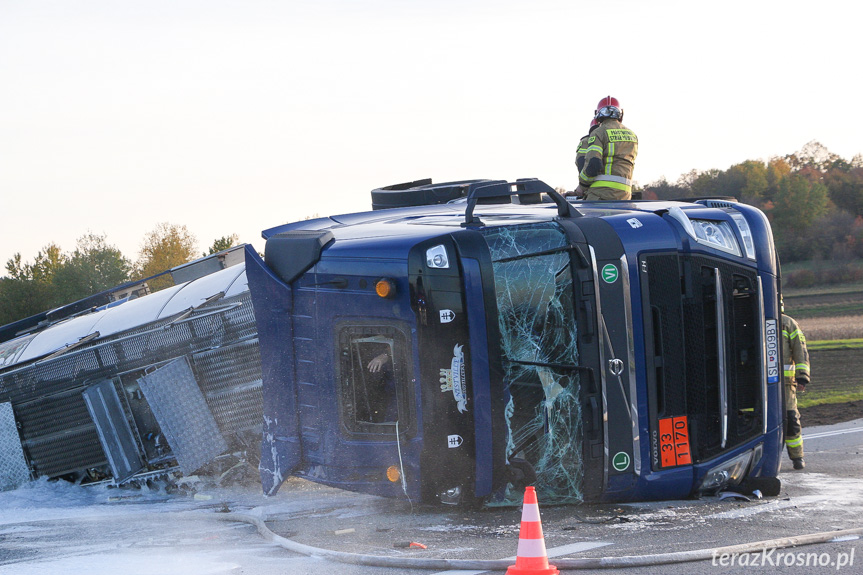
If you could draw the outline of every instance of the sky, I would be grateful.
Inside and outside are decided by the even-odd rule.
[[[598,100],[609,93],[621,100],[625,124],[640,137],[634,179],[643,186],[664,177],[673,182],[691,170],[725,169],[741,161],[789,155],[815,139],[847,160],[863,151],[863,120],[859,114],[859,29],[863,6],[843,0],[690,2],[673,0],[598,2],[567,0],[0,0],[0,264],[18,253],[28,262],[50,242],[70,253],[84,234],[99,234],[131,260],[137,260],[144,236],[162,222],[185,225],[205,252],[215,239],[233,234],[263,252],[262,230],[303,218],[369,210],[371,189],[404,181],[537,177],[553,186],[573,189],[578,182],[574,159],[578,139],[585,134]]]

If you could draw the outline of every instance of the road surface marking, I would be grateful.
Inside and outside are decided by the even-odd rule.
[[[854,429],[850,429],[830,431],[812,434],[811,435],[807,434],[803,435],[803,439],[812,439],[831,436],[847,434],[854,433],[863,432],[863,428],[858,428]]]

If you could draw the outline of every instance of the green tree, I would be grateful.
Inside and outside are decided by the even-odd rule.
[[[1,277],[0,282],[0,325],[5,325],[46,310],[43,305],[44,295],[39,293],[38,287],[30,280],[7,277]]]
[[[828,189],[831,200],[840,208],[856,216],[863,215],[863,168],[852,168],[847,170],[837,169],[832,169],[825,174],[824,181]]]
[[[147,278],[188,262],[196,258],[198,253],[197,240],[194,235],[189,232],[185,225],[181,225],[166,223],[159,223],[156,228],[145,236],[137,264],[137,276],[141,278]],[[163,276],[149,282],[151,291],[157,291],[166,287],[170,287],[173,283],[170,277]]]
[[[22,262],[22,258],[20,253],[15,253],[6,263],[6,269],[11,279],[29,279],[29,271],[26,264]]]
[[[772,212],[774,236],[782,261],[797,261],[811,258],[817,254],[818,247],[813,240],[812,229],[814,222],[827,214],[830,208],[830,202],[826,186],[819,182],[814,182],[805,176],[795,173],[785,178],[781,181]]]
[[[722,192],[722,182],[719,181],[722,171],[715,169],[705,171],[701,172],[692,180],[690,185],[693,196],[698,197],[728,195]]]
[[[650,200],[668,200],[685,198],[691,195],[691,191],[687,188],[676,184],[671,184],[664,177],[645,187],[642,191],[643,195],[643,199]]]
[[[829,194],[826,186],[820,183],[808,181],[805,177],[794,174],[784,179],[780,184],[775,203],[774,216],[777,225],[786,226],[791,229],[802,230],[808,229],[814,220],[826,214],[829,208]]]
[[[205,256],[220,252],[228,249],[237,245],[239,238],[236,234],[232,234],[229,236],[224,236],[215,240],[209,249],[208,253],[202,254]]]
[[[38,252],[33,264],[23,262],[20,253],[15,253],[6,263],[6,269],[12,279],[26,279],[40,281],[50,282],[54,274],[59,269],[65,264],[66,256],[63,255],[60,247],[53,243],[51,243]]]
[[[767,163],[766,175],[768,186],[767,192],[765,195],[765,200],[770,201],[774,200],[782,180],[791,173],[791,168],[785,159],[779,158],[773,158]]]
[[[32,264],[23,261],[19,252],[6,262],[6,269],[10,277],[0,278],[0,325],[4,325],[42,312],[62,304],[54,290],[53,281],[56,274],[65,264],[66,258],[56,244],[51,243],[38,252]]]
[[[132,267],[131,263],[116,247],[107,245],[105,236],[90,233],[78,239],[75,251],[67,258],[65,263],[56,273],[53,280],[55,291],[65,304],[111,288],[127,281]]]
[[[750,160],[730,167],[728,173],[739,186],[735,189],[729,189],[729,195],[733,195],[743,202],[755,205],[761,205],[765,199],[769,187],[767,173],[767,167],[763,162]]]
[[[33,264],[30,269],[31,278],[37,281],[52,282],[57,272],[61,270],[68,262],[68,257],[62,253],[61,248],[57,245],[53,243],[43,248],[43,251],[38,252]]]

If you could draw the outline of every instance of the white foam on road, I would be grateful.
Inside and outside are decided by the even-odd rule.
[[[794,508],[802,512],[809,510],[816,511],[827,511],[840,515],[852,515],[858,517],[863,514],[863,478],[851,478],[833,477],[825,474],[808,472],[783,476],[783,482],[789,487],[803,491],[804,495],[770,501],[758,505],[727,511],[706,516],[707,519],[737,519],[767,512],[773,512],[783,509]]]

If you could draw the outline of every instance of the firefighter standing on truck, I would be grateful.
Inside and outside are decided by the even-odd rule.
[[[632,176],[638,149],[637,135],[622,124],[623,112],[618,99],[608,96],[599,101],[594,118],[600,126],[588,136],[584,165],[579,172],[579,184],[574,193],[577,196],[584,196],[584,200],[627,200],[631,199]]]
[[[809,355],[804,334],[795,320],[784,313],[784,302],[781,306],[782,312],[781,321],[783,340],[784,378],[785,388],[785,399],[787,415],[785,434],[786,447],[794,469],[799,470],[805,467],[803,447],[802,431],[799,412],[797,406],[797,391],[803,392],[809,383],[810,379]]]

